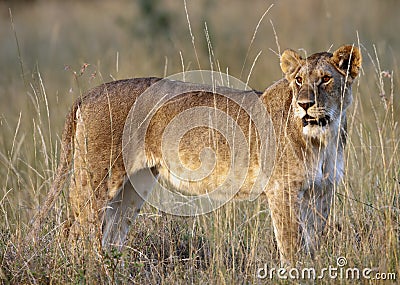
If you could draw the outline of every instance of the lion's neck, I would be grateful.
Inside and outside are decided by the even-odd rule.
[[[307,175],[314,180],[327,180],[331,183],[339,182],[342,177],[344,172],[343,154],[345,143],[345,128],[346,120],[344,115],[338,126],[331,126],[329,130],[319,137],[304,137],[305,147],[303,151],[304,159],[308,161],[312,166],[307,171]]]

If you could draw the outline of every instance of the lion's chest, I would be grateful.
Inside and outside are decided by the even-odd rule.
[[[328,188],[334,184],[339,182],[342,178],[344,173],[344,164],[342,151],[338,149],[333,145],[328,145],[328,147],[322,151],[319,150],[314,153],[312,158],[310,162],[305,164],[305,175],[302,188],[305,190],[314,189],[321,189]]]

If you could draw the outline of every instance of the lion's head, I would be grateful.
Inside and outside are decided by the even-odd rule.
[[[361,54],[358,48],[353,46],[342,46],[333,53],[324,52],[314,54],[304,59],[296,52],[292,50],[285,50],[281,57],[281,67],[293,91],[293,96],[292,107],[296,118],[302,119],[303,131],[304,136],[316,138],[323,136],[330,128],[336,129],[344,118],[345,111],[352,102],[352,98],[351,85],[358,74],[362,61]]]

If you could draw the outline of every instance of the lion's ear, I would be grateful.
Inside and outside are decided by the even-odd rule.
[[[281,56],[280,61],[280,65],[283,72],[285,74],[287,78],[293,76],[294,76],[294,74],[303,63],[304,61],[298,53],[290,49],[286,49]]]
[[[358,74],[361,66],[362,60],[361,52],[357,47],[349,45],[344,45],[339,48],[333,53],[332,60],[334,64],[339,70],[345,74],[347,74],[348,71],[353,80]]]

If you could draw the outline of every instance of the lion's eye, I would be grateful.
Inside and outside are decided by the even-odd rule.
[[[298,76],[294,79],[296,80],[296,84],[300,86],[302,85],[302,78],[299,76]]]
[[[328,75],[326,75],[322,77],[322,83],[326,83],[330,81],[332,77]]]

